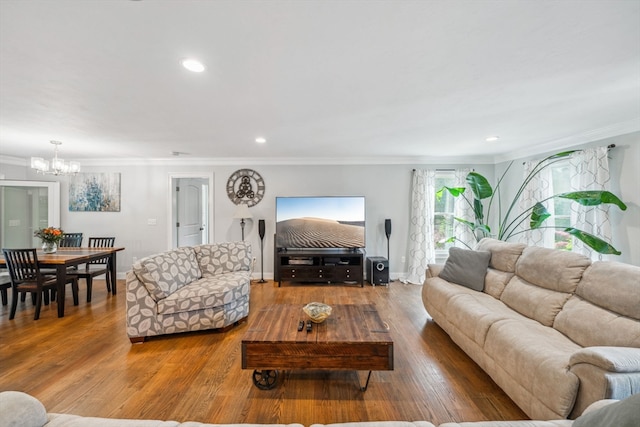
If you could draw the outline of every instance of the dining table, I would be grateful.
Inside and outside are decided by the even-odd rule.
[[[58,317],[64,317],[65,293],[68,270],[71,267],[106,258],[108,259],[107,265],[110,271],[111,287],[111,291],[114,296],[117,292],[117,259],[116,254],[120,251],[124,251],[125,247],[107,247],[103,248],[81,247],[59,247],[55,253],[46,253],[40,250],[37,251],[38,264],[40,268],[55,269],[57,278],[57,293]],[[0,255],[0,268],[6,267],[6,263],[4,257]]]

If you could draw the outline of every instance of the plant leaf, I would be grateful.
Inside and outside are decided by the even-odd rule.
[[[576,238],[580,240],[588,246],[597,252],[603,254],[608,254],[619,255],[622,253],[616,249],[608,243],[601,239],[582,230],[570,227],[563,230]]]
[[[459,222],[468,226],[471,230],[475,230],[476,228],[476,224],[467,220],[457,217],[454,217],[454,221],[455,220]]]
[[[580,191],[558,194],[558,197],[572,200],[584,206],[594,206],[602,204],[614,204],[624,211],[628,207],[615,195],[608,191],[591,190],[593,191]]]
[[[479,223],[483,223],[484,219],[484,208],[482,203],[480,199],[474,198],[473,203],[474,216],[475,216],[477,222]]]
[[[465,189],[464,187],[450,187],[444,186],[436,192],[436,196],[439,201],[441,199],[443,195],[445,190],[450,193],[453,197],[458,197],[464,193]]]
[[[478,230],[483,231],[484,235],[489,236],[491,233],[490,227],[488,225],[475,223],[469,221],[458,217],[454,217],[454,220],[466,225],[475,233]]]
[[[481,224],[476,227],[476,230],[480,230],[486,237],[491,236],[491,231],[489,226],[487,225]]]
[[[466,181],[470,186],[473,192],[476,199],[483,199],[491,197],[493,194],[493,190],[490,184],[486,178],[480,174],[476,172],[471,172],[466,176]]]
[[[545,220],[551,216],[547,209],[539,202],[534,205],[531,213],[530,222],[530,228],[535,229],[539,228]]]
[[[574,153],[582,150],[572,150],[568,151],[557,153],[546,158],[545,160],[549,160],[566,157],[569,156]]]

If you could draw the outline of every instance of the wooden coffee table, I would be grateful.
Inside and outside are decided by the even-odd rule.
[[[257,312],[242,340],[242,369],[254,369],[253,382],[259,389],[272,389],[276,384],[279,370],[300,369],[329,370],[357,370],[369,371],[365,385],[360,387],[362,391],[366,391],[372,370],[393,370],[393,343],[387,326],[381,319],[374,305],[332,305],[332,315],[322,323],[318,324],[313,323],[309,333],[306,329],[307,318],[302,309],[303,305],[269,305]],[[299,332],[299,321],[305,321],[305,327]]]

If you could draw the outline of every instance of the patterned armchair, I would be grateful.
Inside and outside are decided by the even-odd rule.
[[[224,328],[247,319],[249,308],[250,280],[253,266],[250,244],[243,242],[228,242],[224,243],[179,248],[147,257],[136,262],[126,276],[126,313],[127,333],[132,343],[143,342],[146,337],[190,331]]]

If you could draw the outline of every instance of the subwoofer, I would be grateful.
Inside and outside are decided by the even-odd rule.
[[[374,286],[382,284],[389,284],[389,266],[388,259],[383,257],[367,257],[366,261],[367,281]]]

